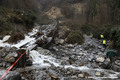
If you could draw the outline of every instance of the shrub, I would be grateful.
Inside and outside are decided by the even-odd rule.
[[[81,44],[84,42],[84,38],[82,33],[78,30],[79,31],[73,31],[68,35],[67,39],[67,43],[71,43],[72,44],[76,43]]]
[[[94,25],[87,24],[83,24],[81,27],[81,31],[86,34],[88,35],[90,33],[93,26]]]
[[[25,37],[23,33],[14,33],[16,34],[12,34],[8,41],[8,43],[16,43],[21,40],[25,39]]]
[[[17,16],[19,15],[13,15],[15,16],[11,16],[8,20],[12,22],[14,22],[18,24],[23,24],[24,22],[21,17]]]
[[[83,24],[81,27],[81,31],[86,34],[89,35],[91,32],[93,35],[93,37],[100,39],[100,35],[103,34],[105,38],[106,39],[110,39],[110,34],[111,28],[114,26],[110,25],[103,25],[99,26],[91,24]]]
[[[0,33],[1,35],[5,35],[6,33],[10,33],[11,31],[15,33],[19,31],[20,32],[24,32],[22,31],[26,32],[30,30],[34,27],[34,25],[36,18],[35,14],[31,11],[32,12],[28,11],[30,12],[25,11],[27,12],[20,10],[14,10],[13,8],[13,10],[1,7],[0,8],[0,19],[1,17],[0,22]]]
[[[20,17],[23,19],[23,20],[27,28],[29,29],[33,28],[34,24],[36,20],[36,15],[31,11],[28,12]]]
[[[92,24],[83,24],[81,27],[81,31],[86,34],[89,35],[91,32],[93,35],[93,37],[99,38],[100,33],[101,35],[101,29],[100,31],[101,28],[96,26]]]
[[[114,27],[116,28],[112,28],[111,31],[111,40],[113,40],[114,41],[113,48],[120,49],[120,27]]]

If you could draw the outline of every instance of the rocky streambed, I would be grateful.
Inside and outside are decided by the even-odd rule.
[[[17,78],[17,80],[52,80],[53,76],[57,77],[56,78],[56,80],[79,80],[83,79],[88,80],[97,80],[95,79],[102,80],[119,80],[120,76],[120,72],[115,71],[111,69],[103,69],[104,65],[103,65],[106,59],[105,59],[104,55],[104,50],[102,46],[97,43],[98,42],[96,39],[92,39],[88,36],[85,36],[87,40],[84,41],[86,42],[82,45],[76,45],[78,44],[72,45],[73,44],[57,45],[59,46],[53,45],[53,46],[51,49],[51,50],[44,49],[40,47],[36,47],[38,48],[35,50],[30,51],[30,58],[32,59],[33,63],[33,65],[28,67],[22,68],[18,68],[15,70],[10,72],[5,78],[9,80],[16,80],[15,78],[19,76],[21,78]],[[1,73],[5,72],[2,69]],[[13,76],[12,79],[8,78],[9,77],[10,77]],[[87,46],[87,50],[85,50],[86,48]],[[90,45],[92,46],[89,46]]]
[[[106,61],[107,62],[109,63],[109,59],[105,59],[105,56],[104,49],[100,44],[99,46],[98,40],[97,40],[93,38],[92,39],[88,36],[85,36],[85,43],[82,45],[76,45],[78,44],[72,45],[73,44],[57,45],[59,46],[53,45],[54,46],[50,49],[52,50],[47,50],[40,47],[37,47],[37,49],[32,51],[30,51],[30,55],[33,60],[33,66],[29,67],[26,67],[23,75],[21,76],[25,76],[23,78],[30,80],[30,79],[35,80],[53,80],[55,79],[51,79],[55,77],[57,78],[54,80],[82,80],[80,79],[87,80],[119,80],[120,76],[120,72],[115,71],[111,69],[104,69],[105,67],[106,66],[104,65],[109,66],[105,64]],[[93,47],[89,47],[90,44]],[[87,46],[87,50],[85,50],[86,48]],[[25,75],[26,73],[27,75],[27,76]]]
[[[41,47],[36,46],[33,51],[31,48],[29,51],[29,58],[32,62],[32,66],[27,66],[23,68],[18,68],[14,70],[9,72],[3,79],[4,80],[119,80],[120,78],[120,69],[119,65],[120,63],[120,59],[118,58],[112,65],[108,65],[111,64],[110,61],[110,60],[105,58],[105,50],[101,44],[99,43],[100,41],[94,38],[89,37],[91,36],[84,35],[85,39],[84,43],[82,45],[74,44],[61,44],[65,41],[62,39],[56,39],[56,44],[54,44],[48,49],[44,49]],[[4,52],[2,52],[0,60],[0,76],[2,76],[6,69],[11,65],[10,63],[14,62],[15,57],[16,57],[13,53],[16,48],[15,47],[14,49],[12,44],[12,48],[7,48],[5,47],[0,50]],[[24,40],[20,42],[26,44],[27,45],[23,46],[28,48],[32,47],[35,43],[36,39],[32,37],[32,36],[38,32],[38,29],[31,33],[30,33],[27,39],[29,38],[29,43],[25,43],[25,40]],[[43,38],[41,39],[46,40],[45,38],[47,38],[47,41],[52,37],[43,37],[48,34],[45,34],[51,31],[49,30],[52,30],[50,27],[50,26],[42,30],[42,32],[46,35],[44,35],[38,38]],[[55,45],[58,43],[60,45]],[[9,59],[9,56],[13,56],[11,57]],[[14,45],[17,46],[18,44]],[[11,49],[11,54],[10,52]]]

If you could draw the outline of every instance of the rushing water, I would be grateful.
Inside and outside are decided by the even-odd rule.
[[[41,54],[38,52],[34,50],[30,52],[30,55],[33,60],[33,64],[34,66],[45,67],[51,67],[55,66],[56,67],[60,67],[66,69],[71,68],[77,70],[84,71],[90,73],[93,77],[94,75],[94,79],[98,79],[99,78],[95,77],[95,74],[91,72],[97,71],[102,72],[106,72],[104,71],[109,72],[110,72],[108,76],[110,78],[114,78],[112,79],[117,78],[117,75],[120,74],[119,72],[116,72],[111,70],[101,69],[97,69],[89,68],[86,66],[82,66],[78,67],[71,65],[61,65],[62,60],[57,59],[49,55],[45,55]]]

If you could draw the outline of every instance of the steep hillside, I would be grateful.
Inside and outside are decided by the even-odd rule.
[[[0,5],[8,8],[18,9],[29,10],[33,10],[38,11],[40,7],[40,5],[38,1],[36,0],[0,0]]]
[[[62,13],[61,12],[60,8],[57,7],[53,7],[48,11],[45,13],[51,18],[56,19],[58,17],[63,17]]]
[[[2,7],[0,7],[0,35],[3,35],[8,34],[12,32],[13,33],[20,32],[24,33],[30,30],[34,25],[36,18],[35,14],[31,11],[24,12],[24,11],[19,10],[15,10]]]

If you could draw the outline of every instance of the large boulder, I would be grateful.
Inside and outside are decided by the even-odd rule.
[[[40,54],[48,55],[52,55],[52,54],[49,50],[41,48],[42,47],[38,47],[37,50]]]
[[[5,35],[7,36],[3,37],[3,42],[7,41],[10,37],[10,35]]]
[[[11,52],[5,57],[5,61],[11,63],[15,62],[15,58],[19,55],[15,52]]]
[[[105,58],[102,56],[101,56],[97,58],[96,61],[97,62],[104,62]]]
[[[101,76],[101,72],[98,72],[98,70],[95,74],[95,75],[100,77]]]
[[[64,40],[62,39],[60,39],[56,38],[55,41],[56,44],[64,44]]]
[[[28,59],[27,61],[26,59],[26,66],[32,66],[32,60]]]
[[[100,66],[106,69],[109,69],[111,66],[110,59],[108,58],[103,62],[104,63]]]
[[[83,78],[84,78],[84,74],[78,74],[78,77]]]
[[[113,63],[112,68],[115,72],[116,71],[120,72],[120,60],[117,60]]]
[[[8,62],[13,63],[15,60],[15,58],[11,56],[7,55],[5,58],[5,61]]]

